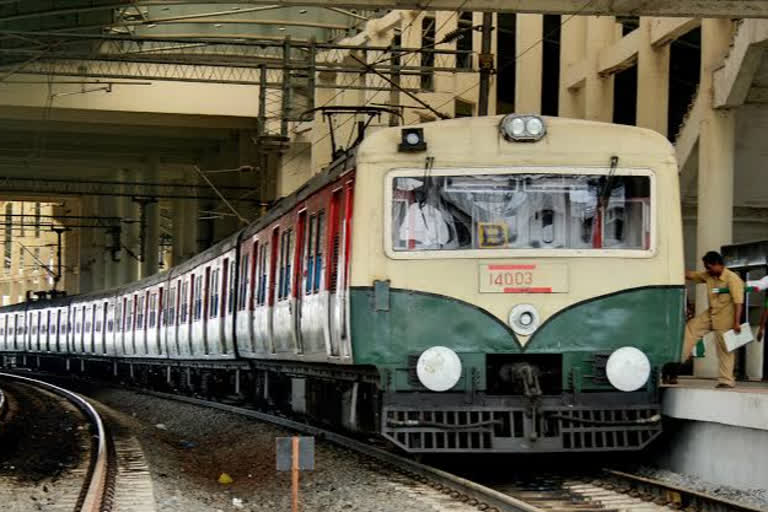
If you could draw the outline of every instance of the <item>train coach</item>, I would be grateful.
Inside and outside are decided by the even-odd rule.
[[[83,371],[181,392],[226,395],[272,407],[287,407],[316,421],[380,435],[406,452],[537,452],[639,450],[661,433],[658,386],[660,367],[679,358],[684,318],[682,235],[676,160],[670,143],[651,130],[586,121],[519,115],[501,117],[468,118],[376,131],[256,222],[169,271],[114,290],[0,308],[0,346],[5,364],[54,366],[67,371]]]

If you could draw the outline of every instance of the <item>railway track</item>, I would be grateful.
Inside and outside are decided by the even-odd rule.
[[[768,512],[761,509],[692,490],[672,486],[663,482],[616,470],[608,469],[575,477],[555,477],[548,480],[537,479],[536,483],[516,480],[506,485],[485,485],[367,444],[340,434],[286,418],[251,409],[208,400],[160,392],[142,390],[139,392],[158,397],[213,408],[268,422],[299,432],[318,437],[381,461],[416,480],[443,491],[457,499],[477,505],[479,509],[489,512],[669,512],[676,510],[691,512]]]
[[[132,389],[136,392],[156,397],[224,411],[265,422],[325,440],[376,460],[414,480],[428,485],[460,501],[474,505],[486,512],[672,512],[679,509],[688,512],[768,512],[766,510],[688,489],[681,488],[656,480],[613,469],[591,470],[569,474],[530,475],[523,477],[516,475],[505,481],[485,481],[472,475],[463,477],[337,433],[291,419],[240,406],[192,397],[142,389]]]
[[[78,409],[89,422],[92,437],[91,450],[89,457],[89,461],[75,506],[75,512],[111,512],[112,508],[111,496],[114,477],[114,458],[110,456],[109,440],[103,421],[95,409],[84,399],[78,395],[60,387],[44,381],[18,375],[6,373],[0,373],[0,378],[10,381],[46,391],[60,397]]]

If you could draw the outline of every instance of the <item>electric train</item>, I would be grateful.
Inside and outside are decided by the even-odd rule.
[[[94,293],[0,308],[0,348],[4,365],[84,372],[173,392],[235,398],[272,408],[285,408],[323,424],[379,435],[406,452],[558,452],[640,450],[661,433],[658,385],[661,366],[679,359],[684,322],[683,251],[677,165],[674,150],[665,137],[646,129],[587,121],[512,114],[507,116],[466,118],[377,130],[290,196],[281,199],[262,218],[178,266],[130,285]]]

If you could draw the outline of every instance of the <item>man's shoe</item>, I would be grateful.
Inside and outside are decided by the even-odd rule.
[[[731,389],[735,387],[735,385],[732,385],[723,383],[719,383],[714,387],[717,388],[724,388]]]

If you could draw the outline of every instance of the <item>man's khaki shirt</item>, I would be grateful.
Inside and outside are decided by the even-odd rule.
[[[699,283],[705,283],[707,288],[707,294],[709,306],[709,313],[712,323],[712,328],[718,330],[727,330],[733,328],[735,311],[734,304],[744,304],[744,282],[737,274],[725,268],[720,276],[716,278],[712,276],[706,271],[694,272],[693,281]],[[728,288],[730,293],[724,293],[712,294],[713,288]]]

